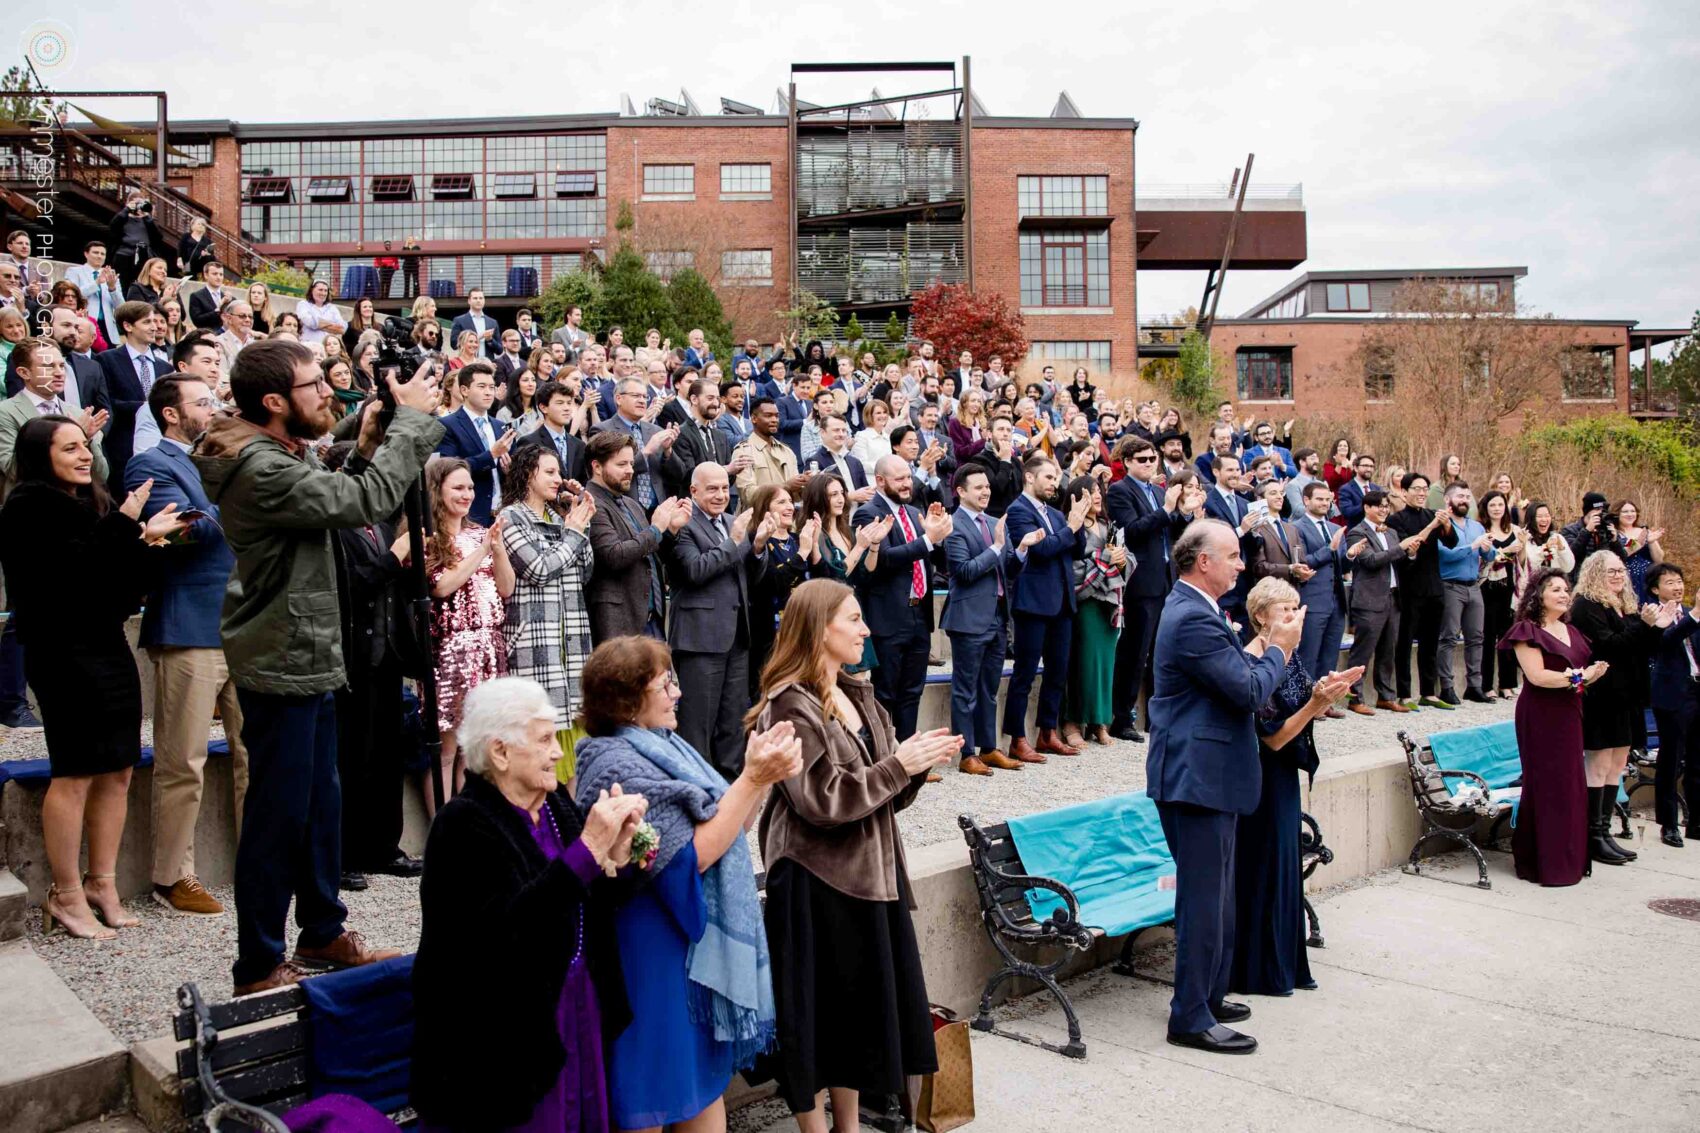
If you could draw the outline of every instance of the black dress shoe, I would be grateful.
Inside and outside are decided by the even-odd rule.
[[[1444,703],[1455,708],[1461,703],[1460,699],[1456,693],[1452,691],[1443,691],[1440,695],[1439,699]]]
[[[1218,1024],[1205,1031],[1194,1033],[1181,1033],[1169,1032],[1167,1036],[1168,1043],[1212,1053],[1227,1054],[1249,1054],[1256,1050],[1257,1043],[1254,1038]]]
[[[1219,1023],[1230,1023],[1243,1021],[1251,1017],[1252,1011],[1248,1005],[1224,1000],[1220,1003],[1210,1006],[1211,1013]]]
[[[1681,835],[1676,826],[1667,826],[1661,829],[1661,840],[1665,845],[1675,848],[1681,848],[1685,845]]]
[[[1143,742],[1145,737],[1132,722],[1124,722],[1113,725],[1110,729],[1110,735],[1117,739],[1130,742]]]
[[[42,723],[27,706],[21,706],[0,719],[0,725],[10,729],[38,729],[43,727]]]
[[[365,891],[369,888],[369,882],[367,876],[363,873],[351,871],[345,871],[340,875],[339,888],[344,891],[360,892]]]
[[[423,862],[421,858],[412,857],[405,854],[401,854],[390,861],[366,872],[391,876],[408,878],[421,876],[423,870]]]
[[[1472,687],[1467,689],[1463,696],[1463,699],[1474,703],[1490,703],[1489,699],[1481,690]]]
[[[1319,986],[1315,980],[1306,980],[1295,985],[1298,990],[1314,991],[1318,990]]]

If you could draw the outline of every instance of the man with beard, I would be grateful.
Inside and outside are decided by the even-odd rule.
[[[1465,649],[1466,688],[1463,699],[1480,703],[1488,701],[1481,688],[1481,664],[1485,613],[1480,587],[1480,568],[1493,554],[1492,542],[1481,524],[1470,516],[1470,493],[1467,485],[1457,481],[1447,487],[1445,502],[1451,513],[1455,542],[1438,549],[1444,601],[1437,660],[1443,702],[1456,706],[1460,701],[1455,691],[1454,650],[1461,642]]]
[[[237,996],[299,982],[314,967],[343,967],[390,958],[398,952],[369,948],[358,933],[345,929],[346,910],[338,898],[341,818],[334,691],[346,684],[330,529],[372,525],[394,514],[444,432],[433,414],[439,395],[424,366],[405,385],[386,377],[398,407],[386,431],[368,406],[355,451],[342,475],[321,468],[309,445],[335,423],[333,394],[310,348],[284,338],[253,343],[240,353],[230,383],[239,414],[214,421],[193,456],[236,561],[222,615],[222,641],[243,718],[241,733],[249,752],[251,809],[245,808],[234,868],[239,948],[232,979]],[[291,897],[300,931],[293,959],[284,955]]]
[[[1305,515],[1304,488],[1310,483],[1322,480],[1322,458],[1316,449],[1302,448],[1292,455],[1297,472],[1287,484],[1285,494],[1285,515],[1290,518],[1297,518]]]
[[[1425,507],[1430,480],[1419,471],[1406,473],[1398,484],[1407,502],[1405,507],[1389,515],[1388,524],[1408,545],[1415,540],[1415,555],[1396,565],[1400,609],[1399,634],[1395,656],[1397,699],[1406,708],[1429,707],[1452,711],[1453,705],[1440,698],[1441,682],[1437,676],[1437,653],[1443,617],[1445,588],[1441,579],[1439,546],[1455,547],[1458,539],[1451,510],[1434,511]],[[1415,643],[1418,683],[1414,690],[1411,681],[1411,652]]]

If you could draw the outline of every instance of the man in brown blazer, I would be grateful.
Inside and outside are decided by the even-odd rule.
[[[622,430],[594,432],[586,449],[591,481],[586,486],[597,506],[587,531],[595,558],[586,594],[593,643],[599,644],[614,637],[641,634],[664,640],[665,594],[657,553],[664,535],[676,531],[690,518],[690,501],[673,497],[659,503],[650,519],[629,492],[635,471],[636,445],[632,435]]]
[[[1284,486],[1279,480],[1267,480],[1260,487],[1257,500],[1269,508],[1269,521],[1253,529],[1248,535],[1250,570],[1255,577],[1278,577],[1298,588],[1315,574],[1314,570],[1305,563],[1305,544],[1299,532],[1288,522],[1279,518],[1284,496]]]

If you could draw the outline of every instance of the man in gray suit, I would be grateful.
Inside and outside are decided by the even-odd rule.
[[[641,378],[627,377],[617,383],[615,395],[616,413],[593,429],[592,434],[610,432],[631,436],[636,449],[633,475],[629,491],[648,515],[667,494],[663,465],[671,456],[671,449],[680,434],[677,425],[662,430],[645,417],[649,397],[647,385]]]
[[[587,530],[595,561],[585,592],[593,643],[598,644],[618,636],[639,635],[663,638],[666,603],[657,553],[665,535],[681,527],[690,514],[689,501],[670,499],[658,505],[648,519],[629,493],[634,473],[635,444],[630,436],[617,430],[593,434],[586,455],[591,478],[586,487],[597,507]]]
[[[663,551],[673,598],[668,637],[680,686],[688,693],[678,702],[678,733],[731,781],[743,768],[742,714],[751,701],[748,662],[750,620],[745,567],[755,544],[765,544],[765,530],[753,543],[748,528],[752,512],[746,510],[730,521],[725,514],[731,490],[726,468],[706,461],[695,466],[690,484],[691,504],[688,521],[666,540]]]
[[[1351,689],[1350,711],[1373,717],[1376,707],[1388,708],[1396,703],[1394,656],[1399,636],[1399,616],[1395,564],[1407,557],[1408,549],[1386,525],[1390,509],[1386,493],[1377,487],[1362,493],[1363,521],[1349,530],[1345,538],[1345,554],[1352,576],[1349,611],[1354,637],[1347,668],[1364,666],[1365,674]],[[1373,684],[1380,699],[1368,697],[1365,686]]]

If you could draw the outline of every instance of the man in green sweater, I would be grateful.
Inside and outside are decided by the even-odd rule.
[[[291,340],[264,340],[243,348],[229,378],[238,414],[215,421],[192,454],[236,558],[221,617],[224,648],[243,712],[242,737],[249,751],[250,777],[234,868],[239,952],[232,974],[237,996],[297,982],[314,969],[371,963],[399,953],[369,948],[357,932],[344,929],[346,910],[339,899],[341,806],[333,691],[346,684],[331,531],[370,525],[393,515],[444,433],[432,412],[439,396],[423,370],[404,385],[389,379],[398,407],[386,432],[373,405],[363,419],[357,449],[341,473],[326,471],[308,446],[334,424],[333,394],[310,350]],[[285,958],[288,908],[293,896],[300,930],[293,958]]]

